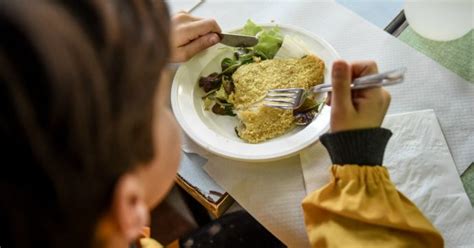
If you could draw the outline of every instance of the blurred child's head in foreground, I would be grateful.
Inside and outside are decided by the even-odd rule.
[[[0,238],[2,247],[124,247],[137,236],[141,229],[148,221],[148,209],[159,202],[172,184],[179,159],[179,131],[167,107],[169,84],[165,67],[169,56],[169,14],[163,1],[133,1],[125,0],[107,1],[91,0],[85,1],[21,0],[13,1],[1,0],[0,8],[0,147],[2,158],[0,180]]]

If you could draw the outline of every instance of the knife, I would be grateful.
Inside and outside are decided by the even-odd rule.
[[[237,47],[250,47],[255,46],[258,42],[258,38],[257,38],[253,36],[241,35],[225,33],[219,33],[219,35],[221,39],[220,43],[221,43],[228,46]]]

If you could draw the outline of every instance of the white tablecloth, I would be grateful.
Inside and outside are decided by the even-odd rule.
[[[194,15],[215,18],[224,30],[242,26],[248,18],[261,23],[267,23],[272,22],[295,25],[309,30],[325,39],[338,51],[342,58],[349,60],[371,59],[377,61],[381,71],[406,66],[408,70],[405,84],[388,88],[392,95],[392,103],[388,113],[399,113],[427,109],[434,109],[446,138],[460,175],[474,160],[474,85],[465,80],[434,61],[430,58],[420,53],[364,19],[336,3],[329,1],[305,1],[301,0],[287,1],[251,1],[207,0],[193,12]]]
[[[450,71],[336,3],[319,1],[207,1],[192,13],[199,16],[215,18],[224,30],[242,26],[249,17],[259,23],[275,22],[298,26],[311,31],[326,40],[347,60],[373,59],[378,62],[381,71],[404,66],[408,68],[405,84],[388,88],[392,95],[392,102],[389,113],[400,113],[433,108],[438,119],[457,168],[457,173],[462,173],[474,159],[474,86]],[[206,171],[253,216],[290,247],[304,247],[308,245],[304,230],[300,202],[306,193],[302,172],[298,156],[272,165],[263,166],[227,161],[220,158],[211,159],[205,167]],[[451,233],[449,239],[456,238],[456,233]],[[268,170],[272,166],[274,170]]]

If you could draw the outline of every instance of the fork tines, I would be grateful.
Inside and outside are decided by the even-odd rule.
[[[275,89],[269,90],[265,98],[264,99],[264,105],[270,107],[284,109],[294,109],[295,105],[297,105],[300,100],[301,96],[304,91],[304,89],[300,88],[289,88],[285,89]]]

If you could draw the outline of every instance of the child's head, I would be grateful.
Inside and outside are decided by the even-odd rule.
[[[132,1],[126,0],[104,1],[51,1],[0,1],[0,149],[2,162],[0,168],[0,245],[7,247],[107,247],[121,247],[134,238],[147,222],[149,208],[162,198],[172,183],[179,158],[179,131],[167,107],[169,83],[164,70],[169,53],[169,15],[162,1]]]

